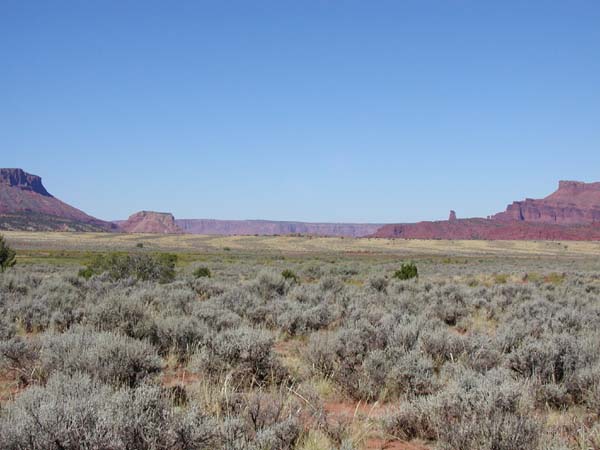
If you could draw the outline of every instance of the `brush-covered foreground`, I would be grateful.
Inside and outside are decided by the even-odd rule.
[[[313,258],[213,255],[177,268],[173,277],[138,279],[135,272],[87,271],[78,265],[20,264],[0,275],[0,449],[361,449],[368,448],[476,450],[600,449],[600,270],[597,260],[458,258],[417,259],[419,277],[405,280],[394,277],[403,260],[347,257]]]

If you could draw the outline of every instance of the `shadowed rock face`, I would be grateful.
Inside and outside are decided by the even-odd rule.
[[[86,214],[82,211],[67,204],[52,196],[45,188],[40,177],[26,172],[21,169],[11,169],[1,168],[0,173],[0,229],[15,229],[51,231],[55,230],[68,231],[109,231],[115,229],[114,225],[100,220]]]
[[[51,196],[42,184],[41,177],[24,172],[22,169],[14,168],[2,168],[0,171],[0,184],[10,187],[17,188],[22,190],[34,192],[44,196],[51,197]]]
[[[600,222],[600,183],[588,183],[573,181],[560,181],[558,190],[543,199],[527,199],[511,203],[504,212],[492,216],[493,220],[508,221],[517,221],[567,225],[578,224],[591,224]]]
[[[182,233],[182,230],[176,225],[174,217],[171,213],[165,213],[149,211],[140,211],[130,216],[127,221],[117,222],[121,231],[132,233],[149,233],[172,234]]]

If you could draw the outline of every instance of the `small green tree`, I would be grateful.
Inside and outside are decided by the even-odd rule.
[[[411,262],[411,263],[402,264],[400,270],[395,271],[393,277],[400,280],[406,280],[418,277],[418,270],[415,264]]]
[[[197,267],[193,272],[193,275],[197,278],[206,277],[210,278],[211,276],[211,272],[209,268],[204,266],[199,266],[201,267]]]
[[[95,256],[86,267],[79,271],[79,276],[86,278],[103,273],[108,273],[109,277],[114,280],[124,279],[130,277],[145,281],[150,280],[162,283],[167,283],[173,281],[175,277],[175,267],[177,260],[177,255],[166,253],[152,255],[144,254],[127,254],[111,253],[107,255],[100,254]]]
[[[284,269],[281,274],[284,279],[289,280],[296,282],[298,282],[298,278],[296,274],[291,270],[289,269]]]
[[[0,272],[4,272],[7,269],[14,266],[16,263],[16,252],[8,246],[3,236],[0,234]]]
[[[157,280],[161,283],[168,283],[173,281],[176,275],[175,268],[177,261],[177,255],[168,253],[161,253],[149,258],[139,258],[144,255],[138,255],[136,259],[142,263],[136,274],[138,279],[147,280]]]

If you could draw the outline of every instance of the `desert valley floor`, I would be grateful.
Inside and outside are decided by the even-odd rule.
[[[4,232],[7,243],[17,251],[17,264],[0,275],[0,440],[3,448],[75,448],[68,443],[83,443],[90,448],[261,449],[456,449],[592,449],[600,446],[600,359],[597,351],[600,335],[600,242],[403,240],[397,239],[172,235],[100,233]],[[418,277],[411,278],[409,267],[418,267]]]

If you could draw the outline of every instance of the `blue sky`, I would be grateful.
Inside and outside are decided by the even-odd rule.
[[[511,200],[543,196],[554,190],[559,179],[600,181],[600,1],[336,1],[330,0],[216,1],[51,1],[4,0],[0,2],[0,167],[19,167],[42,176],[49,192],[97,217],[116,220],[140,209],[171,211],[179,218],[268,219],[320,221],[400,222],[444,218],[454,208],[459,217],[484,216],[503,209]]]

